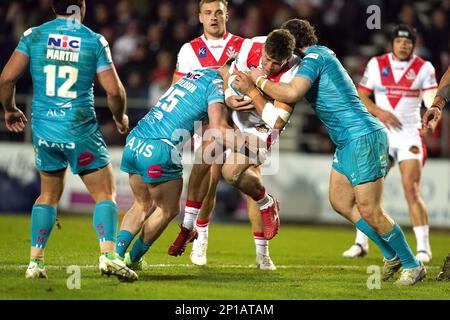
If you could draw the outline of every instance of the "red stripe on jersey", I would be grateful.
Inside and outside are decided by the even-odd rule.
[[[432,86],[434,87],[426,88],[422,89],[422,91],[433,90],[431,89],[436,89],[439,87],[437,86]]]
[[[259,65],[262,57],[262,53],[263,43],[254,42],[248,54],[247,59],[247,65],[248,69],[257,68]]]
[[[395,81],[393,73],[388,54],[378,57],[377,58],[382,86],[386,87],[388,91],[387,93],[387,97],[393,109],[395,109],[398,103],[403,96],[404,91],[400,90],[394,90],[400,87],[404,89],[411,89],[411,87],[425,61],[419,57],[415,57],[413,61],[409,67],[398,82]]]
[[[187,74],[184,73],[176,71],[175,74],[176,75],[183,76]]]
[[[368,88],[360,84],[359,83],[358,88],[361,89],[370,93],[373,92],[373,89]]]
[[[226,44],[219,60],[217,61],[211,52],[206,44],[201,37],[195,39],[190,42],[191,46],[199,61],[202,67],[208,67],[217,69],[221,67],[226,63],[230,56],[240,51],[244,39],[238,36],[232,35],[231,39]]]

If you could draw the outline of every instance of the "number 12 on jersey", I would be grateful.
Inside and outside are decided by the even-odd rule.
[[[73,99],[77,98],[77,91],[69,91],[78,79],[78,69],[70,66],[60,66],[59,68],[55,65],[48,65],[44,67],[44,72],[46,75],[46,95],[51,97],[55,96],[56,86],[56,82],[57,70],[58,68],[58,78],[67,79],[57,90],[57,96],[63,98]]]

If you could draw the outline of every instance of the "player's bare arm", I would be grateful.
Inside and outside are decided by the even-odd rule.
[[[371,93],[363,89],[358,88],[358,94],[361,100],[369,112],[380,120],[384,124],[385,124],[387,128],[392,129],[401,129],[402,125],[400,121],[394,114],[379,107],[374,103],[370,97]]]
[[[106,70],[98,73],[98,78],[102,87],[104,88],[107,94],[108,105],[111,111],[119,133],[124,134],[128,132],[129,124],[129,120],[126,114],[126,93],[124,88],[120,80],[114,67]]]
[[[289,104],[281,102],[277,100],[273,104],[264,97],[256,87],[251,78],[247,74],[237,71],[235,85],[238,90],[246,94],[250,97],[257,112],[262,116],[262,120],[273,129],[282,130],[287,123],[293,110],[294,104]]]
[[[423,122],[423,127],[425,131],[432,130],[430,131],[434,132],[441,118],[442,110],[446,104],[450,101],[450,66],[444,75],[441,80],[439,86],[438,91],[432,105],[425,113],[422,118]]]
[[[253,68],[249,74],[254,83],[269,96],[278,101],[290,104],[295,103],[303,98],[310,88],[311,84],[309,80],[305,78],[297,76],[288,84],[279,82],[274,82],[266,78],[263,70],[259,68]]]
[[[15,100],[15,85],[18,80],[27,67],[29,62],[29,57],[19,51],[15,51],[3,70],[0,79],[0,100],[4,108],[5,114],[5,123],[8,130],[12,132],[19,133],[23,131],[27,122],[27,119],[21,110],[17,108]]]

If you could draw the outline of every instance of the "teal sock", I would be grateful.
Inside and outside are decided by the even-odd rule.
[[[118,207],[114,202],[110,201],[103,201],[96,204],[94,211],[93,220],[93,225],[98,237],[100,242],[111,241],[116,242],[116,235],[118,224]]]
[[[404,269],[409,269],[418,267],[420,265],[418,261],[414,256],[399,225],[395,223],[393,229],[387,233],[380,236],[385,241],[394,249],[401,261]]]
[[[117,238],[116,247],[116,253],[122,258],[124,258],[125,253],[128,248],[134,237],[134,234],[126,230],[120,230],[120,231]]]
[[[390,260],[394,258],[395,258],[396,254],[395,250],[389,246],[389,244],[385,242],[377,232],[362,218],[355,223],[356,228],[357,228],[372,240],[378,247],[382,252],[385,258],[385,259]]]
[[[31,246],[39,248],[45,248],[51,233],[56,220],[56,208],[48,205],[35,205],[32,207],[31,220]]]
[[[135,242],[130,252],[130,259],[132,263],[138,262],[145,254],[149,249],[151,246],[151,244],[147,244],[143,242],[141,238],[139,237]]]

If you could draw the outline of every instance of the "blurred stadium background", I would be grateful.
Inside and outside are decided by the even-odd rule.
[[[406,1],[402,0],[231,0],[228,31],[244,37],[263,35],[280,26],[282,22],[294,17],[307,18],[317,29],[320,41],[334,50],[357,84],[370,57],[386,52],[390,49],[389,32],[393,24],[404,23],[414,26],[420,32],[415,53],[432,62],[436,69],[438,81],[450,63],[450,0]],[[93,30],[104,35],[111,45],[114,61],[127,91],[130,118],[133,125],[145,114],[170,84],[175,66],[177,53],[182,44],[201,34],[203,30],[198,22],[198,0],[172,0],[168,1],[144,0],[87,0],[87,16],[84,23]],[[283,206],[282,217],[285,221],[323,223],[341,223],[346,222],[332,211],[327,199],[329,171],[334,148],[325,130],[320,124],[307,104],[302,103],[297,108],[289,127],[281,139],[277,174],[265,176],[266,182],[272,193],[279,197]],[[30,127],[21,136],[7,132],[0,112],[0,213],[28,213],[39,192],[39,183],[34,164]],[[450,115],[447,107],[437,132],[426,137],[429,159],[423,173],[422,192],[430,212],[430,226],[450,228]],[[51,0],[0,1],[0,68],[4,65],[17,44],[20,35],[28,28],[52,19]],[[119,191],[118,203],[123,211],[129,207],[131,200],[127,177],[118,170],[124,138],[117,133],[102,90],[97,85],[95,93],[98,117],[106,142],[111,149]],[[245,202],[240,194],[227,185],[220,183],[214,221],[246,220]],[[68,175],[67,187],[59,208],[63,212],[92,213],[92,201],[78,178]],[[388,177],[385,195],[385,207],[403,225],[410,224],[397,167]],[[30,115],[32,87],[30,75],[26,73],[17,85],[17,104]],[[382,30],[370,30],[365,27],[368,5],[378,5],[381,9]],[[185,171],[186,179],[191,167],[187,165]]]

